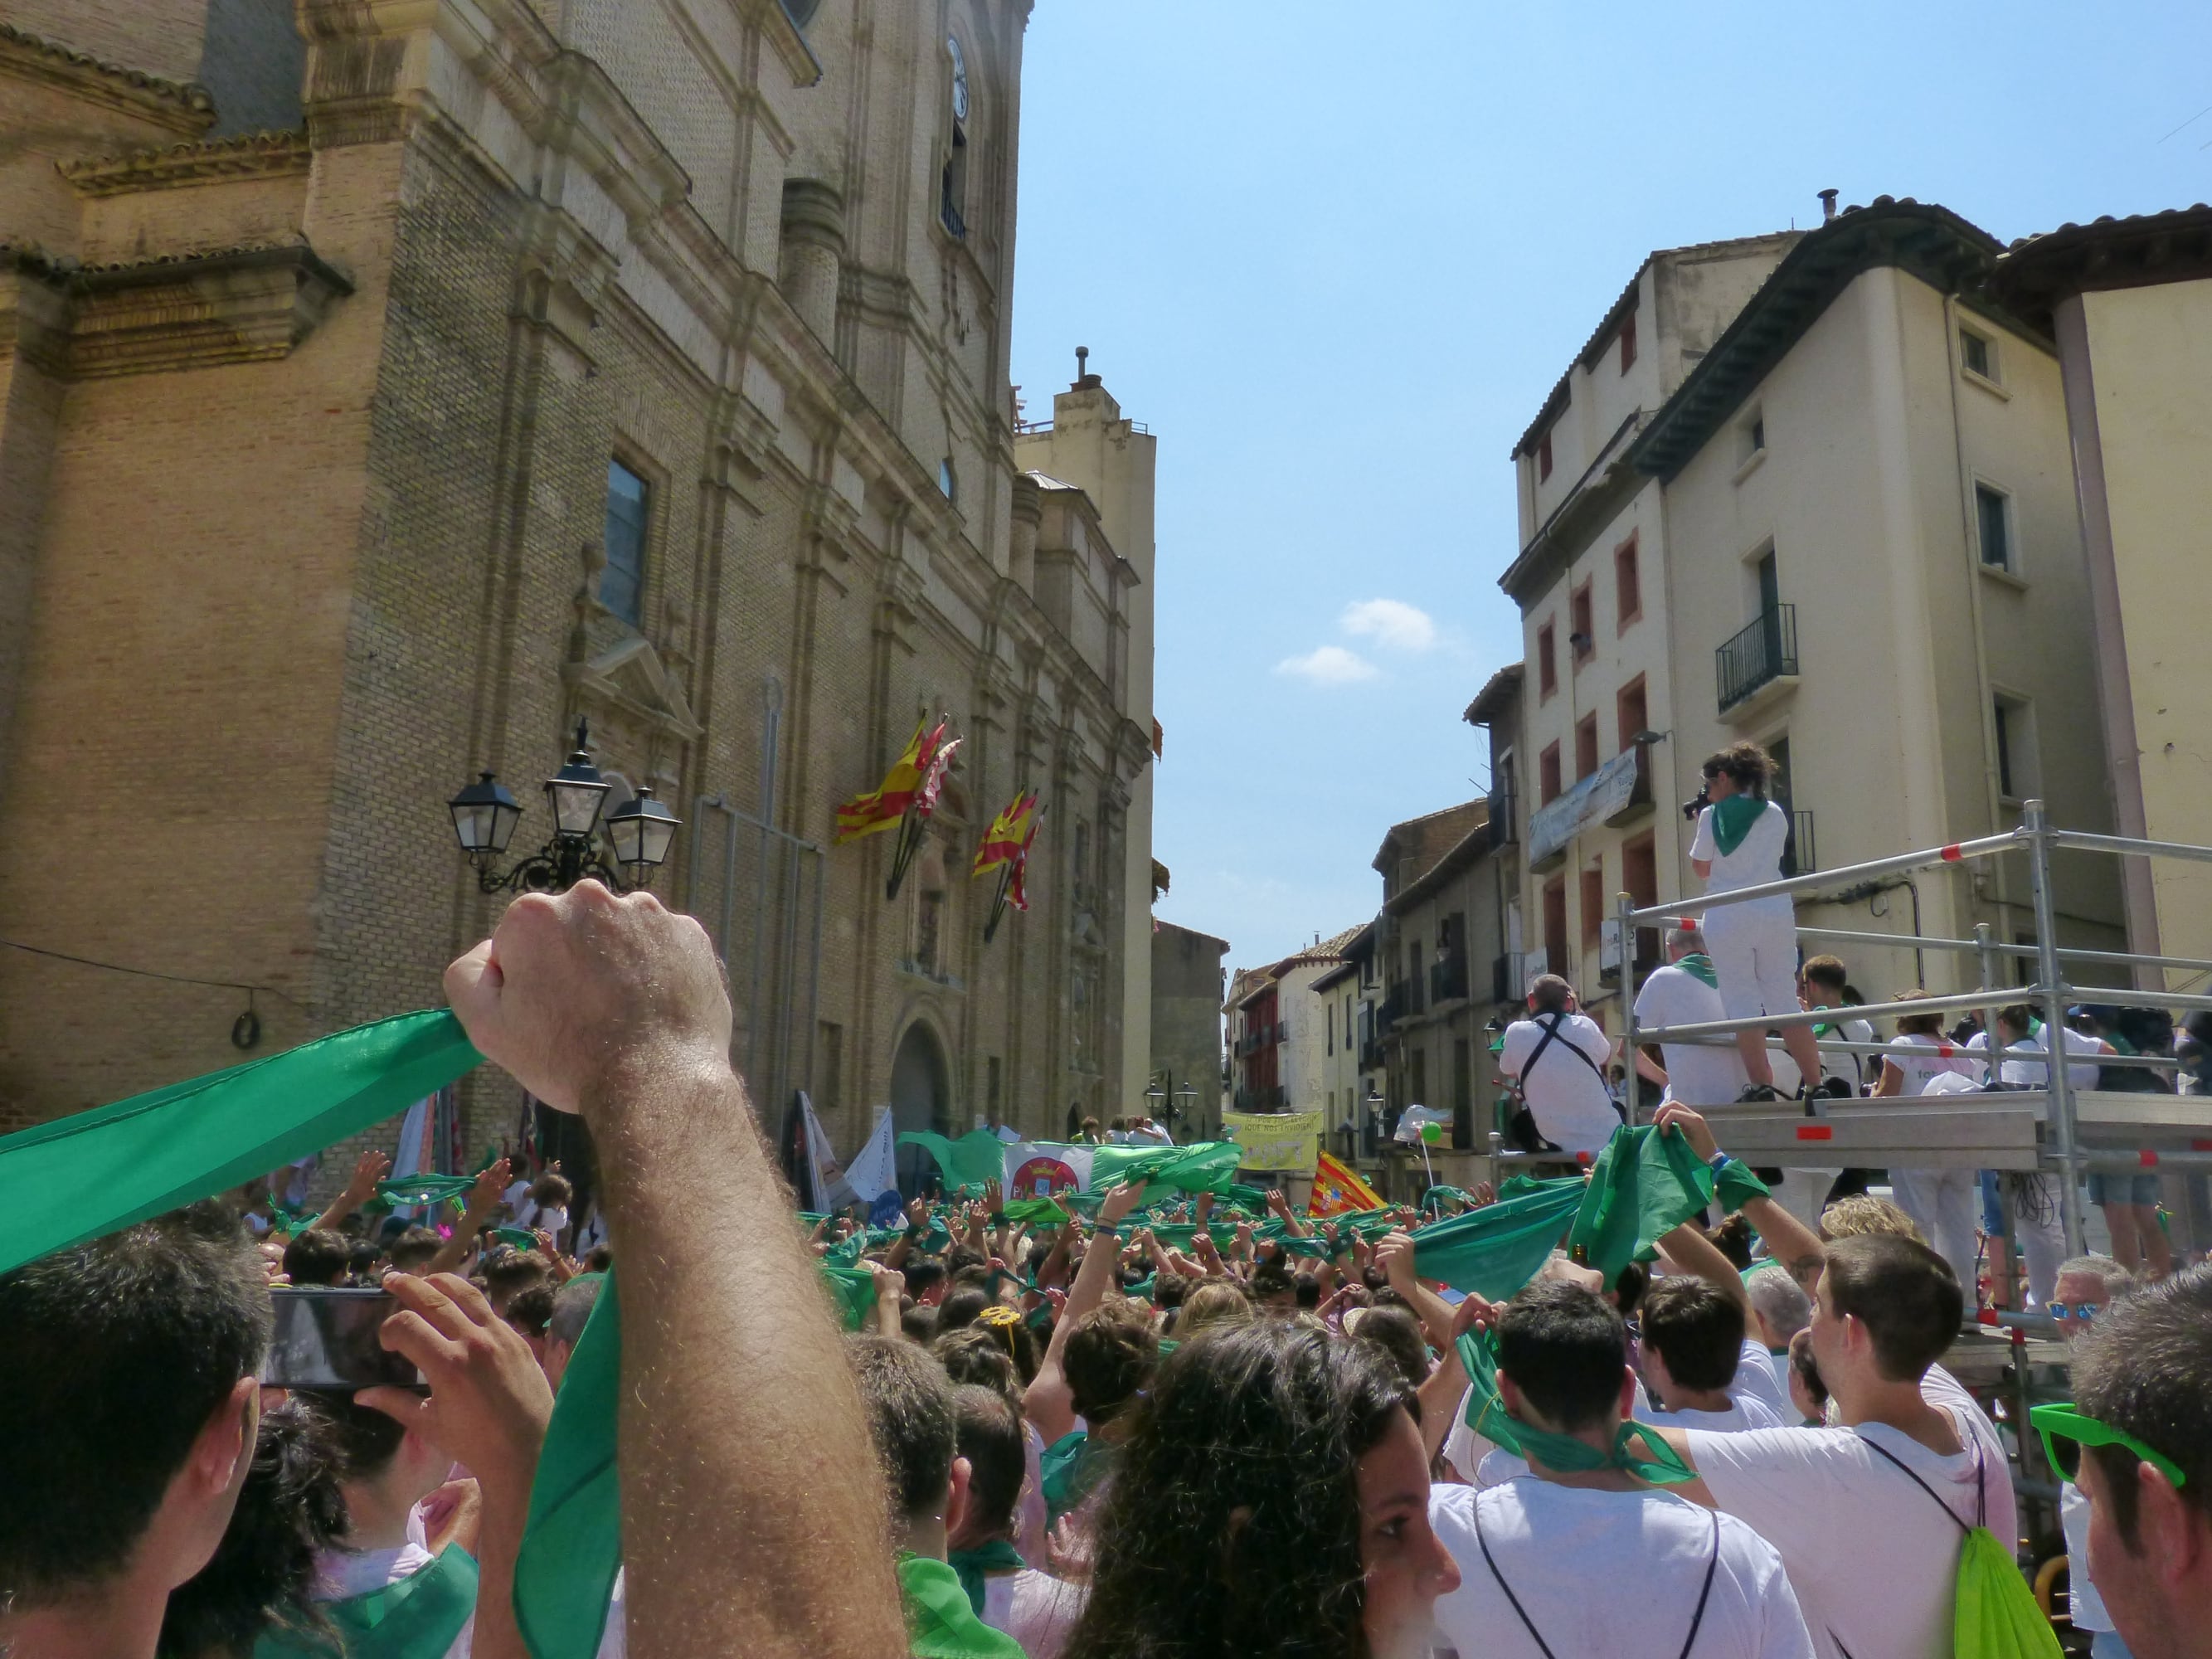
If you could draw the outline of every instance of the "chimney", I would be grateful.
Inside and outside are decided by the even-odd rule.
[[[1090,350],[1087,346],[1078,346],[1076,349],[1078,366],[1078,377],[1071,387],[1071,391],[1095,390],[1102,385],[1100,378],[1088,372],[1087,364]]]
[[[1837,215],[1837,203],[1839,193],[1837,188],[1826,188],[1817,192],[1823,205],[1823,223],[1832,222]]]

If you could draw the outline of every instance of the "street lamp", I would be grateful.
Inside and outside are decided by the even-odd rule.
[[[543,785],[556,823],[553,836],[538,850],[501,874],[494,866],[507,847],[523,810],[489,770],[447,802],[458,842],[477,876],[481,891],[560,891],[590,876],[617,892],[649,886],[655,870],[665,861],[680,822],[653,796],[650,785],[601,823],[611,784],[601,775],[588,754],[588,721],[579,719],[574,750],[560,770]],[[603,827],[615,857],[611,864],[595,845]]]
[[[1187,1082],[1176,1093],[1182,1104],[1180,1115],[1184,1120],[1191,1120],[1195,1111],[1199,1093],[1193,1085]]]

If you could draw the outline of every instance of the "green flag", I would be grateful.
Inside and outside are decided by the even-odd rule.
[[[1713,1194],[1713,1176],[1679,1131],[1663,1134],[1654,1126],[1617,1128],[1595,1162],[1570,1240],[1570,1249],[1610,1284],[1628,1262],[1652,1259],[1658,1238],[1705,1210]]]
[[[519,1250],[527,1251],[538,1249],[538,1242],[533,1233],[528,1229],[502,1225],[490,1230],[491,1235],[497,1241]]]
[[[390,1178],[377,1183],[377,1194],[393,1206],[435,1205],[468,1192],[475,1185],[474,1176],[443,1174],[433,1171]]]
[[[1090,1184],[1092,1190],[1105,1190],[1120,1184],[1141,1181],[1158,1187],[1190,1192],[1224,1192],[1230,1188],[1242,1153],[1236,1142],[1202,1142],[1182,1147],[1109,1145],[1097,1148],[1091,1162]]]
[[[621,1510],[616,1458],[621,1343],[617,1281],[609,1272],[565,1370],[532,1486],[529,1510],[514,1571],[513,1604],[528,1650],[538,1659],[592,1659],[598,1650],[621,1557]]]
[[[1416,1273],[1494,1301],[1510,1297],[1532,1279],[1558,1244],[1580,1201],[1578,1182],[1571,1191],[1562,1187],[1530,1192],[1433,1224],[1413,1233]]]
[[[983,1182],[1005,1180],[1005,1144],[993,1133],[983,1130],[973,1132],[956,1141],[929,1132],[906,1132],[897,1136],[898,1144],[919,1146],[928,1151],[938,1164],[946,1187],[952,1188],[972,1185],[980,1189]]]
[[[878,1304],[873,1276],[866,1269],[825,1261],[821,1270],[845,1329],[854,1332],[861,1328]]]
[[[472,1068],[480,1060],[450,1011],[404,1014],[336,1034],[245,1064],[48,1122],[0,1139],[0,1271],[233,1188],[388,1119]]]
[[[1065,1225],[1069,1218],[1067,1212],[1050,1199],[1013,1200],[1004,1204],[1002,1213],[1008,1222],[1032,1224]]]

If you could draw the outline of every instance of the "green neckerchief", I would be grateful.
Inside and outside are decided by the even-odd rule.
[[[987,1577],[992,1573],[1021,1570],[1026,1564],[1010,1541],[995,1538],[971,1549],[949,1551],[947,1563],[956,1574],[975,1615],[981,1619],[985,1611]]]
[[[1709,988],[1717,988],[1717,975],[1708,956],[1702,952],[1693,952],[1678,958],[1674,965],[1692,975]]]
[[[617,1464],[617,1436],[622,1346],[617,1277],[608,1272],[563,1374],[532,1486],[526,1522],[514,1567],[513,1607],[526,1645],[536,1659],[592,1659],[599,1649],[621,1559],[621,1509]]]
[[[537,1240],[534,1234],[528,1229],[514,1226],[499,1226],[490,1230],[491,1236],[499,1242],[518,1249],[526,1251],[537,1249]]]
[[[1558,1245],[1581,1200],[1581,1182],[1556,1182],[1426,1225],[1413,1234],[1416,1273],[1497,1301],[1510,1297],[1530,1280]]]
[[[396,1206],[434,1206],[466,1192],[475,1185],[475,1177],[429,1172],[386,1179],[377,1183],[377,1194]]]
[[[1065,1225],[1069,1218],[1067,1212],[1049,1198],[1007,1200],[1003,1205],[1001,1212],[1008,1222],[1031,1224],[1042,1223],[1052,1225]]]
[[[1446,1201],[1456,1202],[1464,1208],[1476,1207],[1472,1194],[1453,1186],[1437,1184],[1430,1187],[1424,1194],[1419,1208],[1425,1212],[1439,1208]]]
[[[824,1257],[821,1271],[846,1331],[860,1331],[876,1306],[877,1297],[872,1274],[866,1268],[834,1262]]]
[[[1040,1456],[1040,1488],[1048,1504],[1048,1525],[1056,1524],[1060,1515],[1079,1506],[1106,1474],[1110,1463],[1110,1449],[1091,1437],[1086,1430],[1074,1430],[1044,1449]]]
[[[1764,798],[1739,793],[1713,804],[1711,809],[1715,842],[1721,855],[1733,854],[1770,804]]]
[[[1659,1237],[1703,1212],[1713,1196],[1714,1175],[1678,1129],[1664,1135],[1655,1127],[1622,1127],[1615,1130],[1595,1161],[1570,1237],[1570,1252],[1601,1274],[1608,1285],[1631,1261],[1650,1261],[1656,1254]]]
[[[479,1571],[468,1552],[454,1545],[441,1552],[433,1562],[404,1578],[368,1593],[321,1604],[320,1609],[339,1632],[344,1659],[441,1659],[475,1614]],[[328,1653],[321,1644],[296,1642],[273,1632],[255,1643],[254,1659],[305,1659],[305,1656]]]
[[[896,1569],[914,1659],[1025,1659],[1024,1650],[1013,1638],[981,1623],[954,1569],[944,1561],[902,1552],[897,1558]]]
[[[1469,1331],[1457,1339],[1457,1352],[1471,1381],[1464,1419],[1471,1430],[1509,1452],[1559,1474],[1581,1474],[1614,1467],[1658,1486],[1694,1480],[1696,1474],[1656,1430],[1635,1419],[1623,1421],[1609,1451],[1601,1450],[1578,1438],[1537,1430],[1509,1415],[1498,1390],[1494,1341],[1488,1331]]]

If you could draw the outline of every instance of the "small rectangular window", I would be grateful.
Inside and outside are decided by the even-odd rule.
[[[1638,539],[1632,536],[1615,550],[1617,605],[1617,630],[1623,631],[1641,616],[1639,556]]]
[[[2014,563],[2008,498],[2002,491],[1978,482],[1975,491],[1980,558],[1984,566],[2011,572]]]
[[[1960,335],[1961,362],[1966,369],[1987,380],[1995,380],[1994,356],[1990,341],[1985,337],[1970,330],[1961,329]]]
[[[1571,599],[1571,646],[1575,661],[1580,663],[1594,654],[1594,605],[1591,584],[1586,580],[1580,587],[1573,592]]]
[[[1557,799],[1562,792],[1560,747],[1555,741],[1544,748],[1540,756],[1540,804],[1547,804]]]
[[[1583,938],[1586,943],[1594,942],[1601,939],[1605,915],[1604,882],[1602,866],[1584,869],[1581,873],[1580,898]]]
[[[1638,349],[1637,319],[1635,312],[1632,310],[1623,321],[1620,332],[1620,371],[1624,374],[1631,368],[1636,360]]]
[[[2023,700],[2001,695],[1993,699],[1993,733],[2001,796],[2017,801],[2040,794],[2041,789],[2033,707]]]
[[[1549,479],[1553,469],[1553,443],[1550,432],[1547,431],[1540,440],[1537,454],[1537,465],[1540,481]]]
[[[1754,410],[1741,425],[1740,459],[1747,461],[1763,453],[1766,446],[1763,411]]]
[[[1557,691],[1556,659],[1553,626],[1548,623],[1539,629],[1537,639],[1540,697],[1548,697]]]
[[[1593,712],[1583,716],[1577,723],[1575,732],[1576,761],[1578,780],[1588,777],[1598,769],[1598,732],[1596,714]]]
[[[604,536],[605,563],[599,578],[599,599],[610,612],[635,626],[640,622],[649,511],[649,487],[646,480],[617,460],[610,460]]]
[[[1640,675],[1622,687],[1617,696],[1617,714],[1619,733],[1619,751],[1626,751],[1631,747],[1637,734],[1649,729],[1648,703],[1645,678]]]

